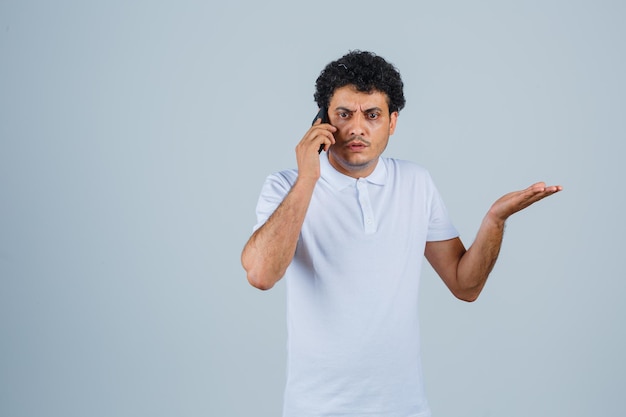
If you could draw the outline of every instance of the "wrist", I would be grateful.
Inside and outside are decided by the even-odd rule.
[[[496,212],[492,209],[490,209],[487,213],[483,221],[484,222],[497,228],[502,229],[504,228],[506,221],[507,217],[501,215]]]
[[[298,188],[306,188],[312,190],[315,186],[318,180],[319,179],[315,177],[311,177],[303,176],[299,175],[296,180],[293,187]]]

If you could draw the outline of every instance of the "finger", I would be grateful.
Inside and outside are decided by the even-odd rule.
[[[538,182],[534,184],[533,184],[524,191],[528,191],[532,193],[541,192],[545,190],[546,186],[545,182]]]
[[[563,187],[559,185],[555,185],[555,186],[546,187],[546,191],[553,193],[555,193],[563,190]]]
[[[534,190],[529,194],[525,196],[524,203],[527,206],[533,204],[562,190],[562,186],[551,186],[549,187],[545,187],[539,190]]]
[[[534,184],[527,188],[527,190],[540,191],[555,192],[560,191],[564,188],[560,185],[546,186],[545,182],[539,182]]]
[[[319,136],[323,136],[328,138],[334,144],[334,133],[337,129],[333,126],[328,124],[321,124],[317,123],[311,127],[308,134],[309,138],[314,139]]]
[[[303,149],[307,149],[306,152],[312,152],[313,148],[318,154],[322,149],[326,150],[335,142],[333,134],[329,130],[320,128],[314,129],[312,128],[308,133],[302,140],[298,146]]]
[[[321,141],[318,149],[318,153],[321,153],[321,150],[328,151],[328,150],[335,142],[334,136],[328,132],[326,132],[330,134],[326,135],[319,135],[323,137],[322,141]]]

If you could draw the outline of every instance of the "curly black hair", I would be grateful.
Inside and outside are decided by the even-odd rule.
[[[339,59],[328,64],[322,71],[316,81],[316,89],[314,98],[319,107],[328,107],[330,100],[336,89],[349,85],[354,85],[359,92],[366,92],[379,91],[387,95],[390,114],[401,110],[405,104],[405,100],[403,92],[403,84],[400,74],[396,68],[381,57],[371,52],[355,50],[348,53]]]

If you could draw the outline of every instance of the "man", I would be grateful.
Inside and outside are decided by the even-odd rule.
[[[284,276],[287,284],[288,370],[283,412],[285,417],[341,416],[367,417],[430,417],[422,383],[418,326],[418,286],[423,254],[455,296],[462,300],[473,301],[478,297],[499,254],[506,218],[563,188],[537,183],[524,190],[507,194],[494,203],[484,218],[473,245],[466,250],[448,216],[443,203],[427,171],[413,163],[381,156],[396,126],[399,113],[405,102],[400,74],[393,66],[373,53],[354,51],[327,65],[317,80],[315,98],[319,107],[327,110],[328,124],[318,118],[296,147],[297,169],[273,174],[266,180],[257,207],[258,222],[242,253],[242,263],[253,286],[267,291]]]

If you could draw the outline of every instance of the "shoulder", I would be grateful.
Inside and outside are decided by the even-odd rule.
[[[387,169],[388,173],[400,178],[411,178],[431,181],[431,177],[429,171],[424,167],[414,162],[406,160],[394,158],[385,157],[380,159],[382,159]]]
[[[267,176],[264,183],[263,188],[264,193],[275,193],[282,194],[287,192],[292,187],[295,182],[297,178],[298,173],[296,169],[289,169],[275,172]]]
[[[274,181],[284,182],[293,184],[297,178],[298,173],[297,169],[285,169],[287,170],[278,171],[271,174],[267,177],[267,180]]]

